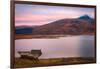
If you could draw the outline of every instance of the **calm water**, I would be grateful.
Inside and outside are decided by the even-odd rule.
[[[61,57],[59,58],[64,57],[94,57],[94,46],[95,48],[94,43],[94,36],[85,35],[83,36],[71,36],[63,37],[52,39],[46,39],[48,38],[44,39],[46,38],[42,39],[23,39],[15,40],[15,57],[19,57],[20,55],[16,52],[21,51],[30,51],[32,49],[40,49],[42,50],[42,54],[40,58],[57,58]]]

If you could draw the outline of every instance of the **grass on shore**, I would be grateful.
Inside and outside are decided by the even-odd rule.
[[[76,64],[80,64],[91,63],[95,63],[95,59],[93,58],[84,58],[79,57],[75,58],[60,58],[46,59],[39,59],[39,61],[36,61],[32,60],[34,61],[26,59],[15,58],[15,66],[13,66],[18,68],[21,67],[31,67],[44,66],[48,66],[57,65],[61,65],[65,64],[63,65]]]

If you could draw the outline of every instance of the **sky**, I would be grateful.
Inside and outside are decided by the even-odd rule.
[[[41,5],[36,5],[22,4],[16,4],[15,7],[15,26],[31,26],[42,25],[47,24],[60,19],[69,18],[77,18],[83,15],[87,15],[91,17],[92,18],[94,18],[95,12],[94,14],[95,10],[94,8],[90,8],[76,7],[69,7],[65,6],[67,7],[63,6],[55,6]]]

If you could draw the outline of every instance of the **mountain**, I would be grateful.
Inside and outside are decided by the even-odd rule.
[[[26,34],[41,35],[49,35],[58,34],[56,35],[61,34],[65,34],[66,36],[66,34],[70,35],[74,35],[87,34],[94,33],[95,31],[95,23],[94,19],[93,19],[86,15],[80,17],[79,18],[69,19],[63,19],[52,22],[41,26],[26,28],[20,29],[16,29],[16,34]]]
[[[80,17],[77,19],[86,20],[90,23],[93,23],[93,18],[92,18],[87,15],[84,15]]]
[[[80,18],[72,19],[63,19],[55,21],[51,23],[47,24],[37,27],[33,30],[33,34],[43,34],[41,35],[50,34],[70,34],[68,35],[72,34],[71,35],[79,34],[83,34],[94,33],[95,29],[94,20],[88,16],[81,16]]]
[[[32,32],[33,28],[29,27],[25,28],[16,28],[15,32],[17,33],[15,34],[32,34]]]
[[[78,18],[81,19],[85,19],[83,20],[93,19],[88,16],[89,15],[84,15]]]
[[[28,26],[25,25],[21,26],[16,26],[15,33],[18,34],[32,34],[33,30],[33,28],[38,27],[36,26]]]

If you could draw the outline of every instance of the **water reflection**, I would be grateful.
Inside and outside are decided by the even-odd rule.
[[[15,57],[19,57],[19,54],[16,52],[21,51],[30,51],[32,49],[40,49],[42,50],[42,54],[40,58],[57,58],[61,57],[59,58],[64,57],[81,57],[79,56],[86,57],[93,57],[94,55],[94,37],[92,36],[68,36],[66,37],[61,37],[58,39],[25,39],[15,40]]]
[[[80,46],[81,44],[80,49],[80,56],[85,57],[94,57],[94,52],[95,52],[94,48],[95,50],[94,41],[94,36],[81,36],[80,39]]]

